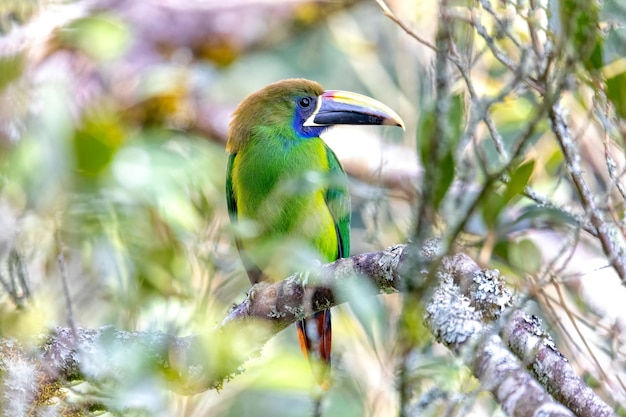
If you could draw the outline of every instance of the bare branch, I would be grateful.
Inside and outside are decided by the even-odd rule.
[[[567,164],[567,168],[582,204],[588,216],[602,247],[605,254],[623,282],[626,282],[626,267],[625,260],[622,248],[618,246],[614,239],[610,235],[610,226],[605,222],[601,213],[594,200],[592,193],[583,176],[582,169],[580,165],[580,156],[570,132],[568,124],[563,114],[563,109],[557,101],[551,108],[549,112],[550,120],[552,124],[552,129],[561,148]]]

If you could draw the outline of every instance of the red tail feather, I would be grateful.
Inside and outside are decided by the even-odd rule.
[[[313,316],[297,322],[297,329],[299,342],[303,353],[309,360],[315,379],[322,388],[327,389],[330,387],[330,373],[331,351],[332,339],[331,316],[330,310],[324,310],[313,315]]]

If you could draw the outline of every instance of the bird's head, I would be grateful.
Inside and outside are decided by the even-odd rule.
[[[341,124],[360,125],[394,125],[404,128],[404,122],[392,109],[380,102],[364,95],[338,90],[324,91],[320,84],[306,79],[286,79],[269,85],[245,98],[235,111],[230,127],[227,152],[235,153],[257,132],[265,131],[295,140],[317,137],[328,127]]]

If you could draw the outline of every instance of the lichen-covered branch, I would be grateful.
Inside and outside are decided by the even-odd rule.
[[[187,395],[218,387],[242,370],[245,362],[256,355],[269,338],[305,315],[347,301],[343,298],[352,280],[368,280],[378,292],[391,292],[401,288],[402,278],[408,275],[409,252],[417,249],[409,245],[395,245],[383,251],[361,254],[326,265],[306,276],[296,275],[274,284],[259,284],[253,288],[244,302],[234,308],[219,326],[201,334],[185,337],[177,337],[160,332],[126,332],[107,327],[97,329],[61,328],[41,338],[38,349],[33,351],[12,340],[0,341],[0,405],[7,415],[23,415],[24,410],[59,406],[67,392],[68,383],[86,381],[95,386],[103,384],[129,390],[139,381],[156,380],[155,385]],[[433,334],[455,352],[465,358],[476,376],[510,415],[523,416],[542,410],[554,416],[610,416],[614,415],[572,371],[546,335],[538,330],[538,321],[521,313],[509,314],[512,299],[497,271],[484,271],[465,254],[444,258],[438,270],[439,283],[427,308],[427,322]],[[552,391],[567,385],[567,392],[552,392],[553,396],[576,411],[576,415],[555,401],[537,381],[539,377]],[[420,250],[425,259],[436,259],[437,243],[433,241]],[[548,362],[538,343],[555,353]],[[527,368],[537,371],[534,377],[524,369],[518,358],[522,358]],[[88,407],[105,409],[113,403],[95,405],[92,401]],[[532,328],[525,325],[529,319],[533,324]],[[586,397],[570,398],[581,393]],[[550,369],[560,370],[552,375]],[[413,279],[421,279],[422,272]]]
[[[435,336],[460,356],[468,358],[468,364],[485,389],[490,390],[508,416],[524,416],[547,415],[556,416],[574,416],[572,412],[552,399],[539,384],[523,367],[507,347],[498,334],[497,327],[491,326],[490,319],[498,319],[505,306],[511,302],[511,296],[501,285],[502,279],[491,271],[482,271],[468,258],[458,256],[454,259],[460,263],[458,267],[451,262],[444,262],[443,268],[438,272],[440,284],[427,308],[426,322]],[[488,295],[483,299],[472,298],[473,292],[476,296],[480,293]]]
[[[557,349],[553,340],[545,331],[540,320],[536,317],[531,317],[518,310],[513,312],[509,321],[503,330],[502,337],[512,351],[533,374],[538,381],[543,381],[544,386],[552,396],[571,410],[579,417],[606,417],[615,415],[614,411],[604,403],[576,373],[571,364]]]
[[[473,358],[469,364],[484,387],[492,392],[508,415],[523,416],[543,415],[541,410],[552,416],[573,415],[580,417],[603,417],[616,416],[615,412],[596,395],[576,373],[570,363],[558,350],[553,340],[543,328],[540,319],[510,307],[513,300],[497,270],[483,270],[466,254],[458,254],[444,259],[439,270],[440,283],[427,309],[427,322],[436,337],[460,355]],[[568,414],[563,414],[563,408],[560,404],[567,406]]]

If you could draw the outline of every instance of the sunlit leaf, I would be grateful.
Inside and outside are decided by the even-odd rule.
[[[399,319],[400,321],[398,328],[399,330],[398,337],[404,346],[410,346],[419,347],[423,346],[431,341],[431,335],[424,323],[423,317],[425,313],[423,304],[416,300],[411,300],[404,305],[403,312]]]
[[[545,163],[543,167],[547,173],[553,176],[556,175],[563,165],[564,157],[563,159],[563,154],[561,150],[557,148],[555,148],[551,155]]]
[[[122,21],[113,15],[101,14],[79,19],[73,22],[59,32],[59,39],[63,42],[73,46],[83,51],[90,56],[98,60],[109,60],[117,57],[124,53],[130,42],[130,33]]]
[[[125,137],[124,128],[114,112],[107,110],[98,110],[87,114],[81,127],[76,130],[74,138],[74,149],[76,161],[76,167],[79,173],[88,176],[93,176],[97,175],[105,168],[109,165],[118,149]]]

